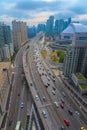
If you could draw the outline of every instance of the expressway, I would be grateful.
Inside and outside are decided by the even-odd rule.
[[[25,129],[26,120],[27,106],[27,87],[25,83],[24,84],[23,72],[22,61],[22,57],[23,53],[26,48],[26,46],[24,47],[22,47],[17,54],[15,60],[13,70],[14,76],[14,80],[13,82],[11,96],[9,106],[8,116],[7,117],[6,130],[14,130],[16,126],[16,123],[19,119],[22,123],[22,126],[23,130]],[[22,108],[20,107],[21,103],[22,101],[24,104],[24,108]]]
[[[60,129],[62,125],[67,129],[72,130],[79,130],[81,126],[85,126],[86,128],[86,120],[83,116],[81,112],[79,117],[75,112],[78,111],[80,111],[78,107],[75,104],[73,100],[70,96],[70,93],[67,93],[66,89],[65,89],[63,84],[56,78],[54,83],[52,79],[52,75],[53,75],[51,71],[45,63],[44,64],[43,58],[42,58],[37,45],[38,39],[38,35],[37,38],[33,39],[32,43],[31,43],[29,51],[27,56],[27,60],[31,74],[32,80],[34,84],[36,92],[37,90],[37,94],[39,97],[39,101],[41,104],[42,105],[38,108],[41,114],[43,110],[45,110],[47,114],[47,118],[44,119],[42,113],[41,116],[42,121],[45,120],[48,127],[48,129],[53,130]],[[70,123],[70,126],[68,127],[67,128],[63,120],[64,117],[68,119]],[[64,104],[64,108],[63,110],[60,106],[61,102],[61,98],[63,98],[65,103]],[[55,100],[59,105],[59,108],[56,108],[54,104]],[[68,110],[72,110],[73,112],[73,116],[71,116],[68,112]],[[50,83],[49,87],[46,88],[46,82]],[[55,94],[52,93],[53,88],[56,88]],[[63,96],[62,92],[64,92],[66,93],[66,97]],[[46,101],[43,100],[43,97],[45,97]],[[49,74],[48,69],[50,72],[52,74]],[[47,81],[47,77],[49,80],[51,81]],[[84,118],[84,121],[83,120],[82,118]]]

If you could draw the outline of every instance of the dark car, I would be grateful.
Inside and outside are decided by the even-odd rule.
[[[72,115],[73,115],[73,112],[70,110],[68,110],[69,114]]]
[[[9,120],[9,126],[11,126],[12,122],[12,120]]]
[[[61,97],[61,102],[64,103],[64,99],[62,98]]]
[[[54,87],[52,87],[55,92],[56,88]]]
[[[65,130],[64,126],[61,126],[61,130]]]
[[[20,96],[20,93],[18,93],[18,96]]]

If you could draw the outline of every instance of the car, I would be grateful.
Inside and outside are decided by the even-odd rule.
[[[30,83],[30,86],[32,86],[32,83]]]
[[[82,126],[80,129],[81,130],[86,130],[86,128]]]
[[[75,114],[79,116],[80,116],[80,113],[77,111],[75,111]]]
[[[54,90],[52,90],[52,94],[55,95],[56,94]]]
[[[18,96],[20,96],[20,93],[18,93]]]
[[[43,117],[46,118],[47,118],[47,115],[44,109],[42,112]]]
[[[48,81],[50,81],[50,79],[51,78],[47,77]]]
[[[50,83],[47,83],[48,86],[50,86]]]
[[[61,130],[65,130],[64,126],[61,126]]]
[[[39,99],[38,95],[35,96],[36,101],[40,100]]]
[[[73,112],[70,110],[68,110],[68,113],[71,115],[73,115]]]
[[[62,92],[62,94],[65,98],[66,96],[65,92]]]
[[[52,87],[55,92],[56,88],[54,87]]]
[[[62,103],[60,104],[61,108],[64,108],[64,104]]]
[[[59,106],[57,102],[54,102],[55,105],[58,109]]]
[[[8,124],[10,127],[13,121],[11,120],[13,119],[9,120],[9,124]]]
[[[24,104],[25,103],[21,102],[20,108],[24,108]]]
[[[46,97],[43,97],[43,100],[46,101]]]
[[[44,75],[44,73],[41,74]]]
[[[52,76],[52,79],[55,83],[55,76]]]
[[[70,124],[70,122],[65,118],[64,117],[64,121],[67,126],[71,125]]]
[[[62,98],[61,97],[61,102],[64,103],[64,99]]]

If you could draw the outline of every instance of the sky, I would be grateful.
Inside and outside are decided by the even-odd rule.
[[[73,21],[78,21],[82,23],[87,25],[87,1],[85,0],[0,0],[0,19],[1,23],[3,21],[7,24],[11,24],[12,20],[18,20],[22,21],[27,22],[27,25],[30,26],[37,25],[39,23],[45,23],[49,16],[54,15],[55,19],[62,19],[66,20],[69,17],[71,17]]]

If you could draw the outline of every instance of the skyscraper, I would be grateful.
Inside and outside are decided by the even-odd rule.
[[[50,16],[46,23],[46,35],[48,36],[52,36],[53,34],[54,21],[54,16]]]
[[[34,26],[32,27],[27,27],[28,38],[31,38],[35,36],[37,31],[36,32],[36,27]]]
[[[11,32],[10,26],[4,24],[0,24],[0,47],[2,47],[6,44],[8,44],[12,43]]]
[[[68,18],[68,20],[62,20],[64,19],[56,20],[55,21],[55,31],[58,36],[71,22],[71,18]]]
[[[82,25],[82,24],[77,23],[73,23],[71,24],[63,31],[61,35],[62,39],[66,39],[67,37],[67,39],[72,41],[72,43],[70,47],[69,45],[66,51],[64,62],[64,75],[67,76],[71,76],[72,73],[79,72],[83,74],[87,77],[87,72],[86,74],[87,70],[86,72],[87,68],[87,26]]]
[[[68,18],[68,26],[71,22],[71,18],[72,17]]]
[[[44,33],[45,31],[45,24],[38,24],[37,28],[37,32],[43,31]]]
[[[12,26],[13,40],[15,50],[18,50],[21,46],[22,44],[28,40],[27,35],[27,27],[25,22],[18,21],[14,20],[13,22],[12,20]]]
[[[12,41],[11,31],[10,26],[7,25],[3,23],[0,23],[0,62],[3,58],[3,60],[9,58],[10,58],[11,55],[13,55],[13,50],[14,52]]]

